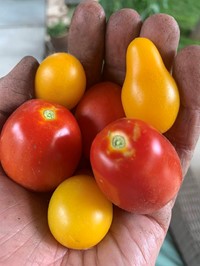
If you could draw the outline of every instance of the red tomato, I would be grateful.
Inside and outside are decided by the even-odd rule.
[[[88,90],[84,95],[78,105],[76,109],[75,115],[76,117],[82,133],[83,143],[83,152],[86,158],[89,158],[90,154],[90,150],[91,144],[96,134],[100,131],[107,125],[115,120],[119,118],[126,117],[122,106],[121,97],[121,88],[119,85],[109,82],[102,82],[95,85]]]
[[[82,146],[80,129],[74,117],[69,110],[62,106],[39,100],[34,99],[26,102],[19,107],[8,119],[5,124],[2,131],[0,140],[1,162],[3,169],[9,177],[21,185],[29,189],[36,191],[48,191],[55,188],[65,179],[71,176],[75,170],[80,159]]]
[[[170,201],[175,196],[179,189],[182,181],[182,172],[179,158],[172,144],[160,133],[155,129],[142,121],[134,119],[122,118],[110,124],[97,135],[92,144],[91,151],[91,164],[97,183],[108,199],[121,208],[131,212],[146,214],[158,210]]]

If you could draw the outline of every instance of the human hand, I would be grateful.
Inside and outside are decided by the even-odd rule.
[[[143,23],[135,11],[128,9],[122,10],[113,15],[106,26],[104,12],[97,2],[89,0],[81,3],[75,12],[69,34],[69,52],[75,55],[82,63],[85,69],[89,86],[103,79],[110,80],[122,85],[125,75],[125,52],[130,41],[139,35],[153,40],[159,50],[168,69],[171,69],[173,63],[173,74],[180,90],[181,102],[181,108],[176,122],[166,135],[174,145],[181,159],[184,175],[189,165],[199,134],[200,123],[199,119],[200,95],[200,47],[192,46],[184,49],[174,58],[178,44],[179,36],[179,29],[174,19],[166,15],[154,15]],[[1,169],[0,177],[0,264],[7,265],[29,265],[33,264],[44,265],[126,265],[149,266],[154,265],[161,246],[169,226],[173,202],[168,203],[164,208],[150,215],[139,215],[128,213],[114,207],[114,216],[112,225],[108,234],[98,245],[91,249],[83,251],[70,250],[58,244],[51,235],[47,223],[47,215],[48,195],[32,193],[19,186],[5,176]],[[34,59],[29,57],[22,60],[15,70],[0,80],[0,92],[1,96],[0,117],[1,125],[5,121],[5,117],[24,101],[33,96],[33,80],[38,64]],[[8,89],[14,95],[6,98]],[[105,58],[103,76],[101,70],[104,57]]]

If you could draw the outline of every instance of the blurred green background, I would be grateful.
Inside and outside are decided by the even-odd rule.
[[[200,45],[200,1],[198,0],[138,0],[99,0],[99,2],[104,8],[106,13],[107,19],[114,12],[122,8],[128,7],[129,8],[134,8],[141,16],[144,19],[150,15],[156,13],[166,13],[173,16],[179,24],[181,34],[180,39],[179,49],[191,44],[196,44]]]

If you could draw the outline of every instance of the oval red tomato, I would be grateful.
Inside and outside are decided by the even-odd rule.
[[[86,158],[89,158],[90,154],[90,150],[91,144],[93,140],[97,133],[101,130],[107,125],[117,119],[125,116],[125,114],[122,106],[121,97],[121,87],[115,83],[109,82],[102,82],[95,85],[89,89],[87,91],[82,98],[78,105],[76,109],[75,116],[76,117],[81,130],[83,141],[83,152]]]
[[[110,124],[99,133],[94,140],[91,147],[91,164],[97,183],[108,199],[118,206],[128,211],[138,213],[145,214],[150,213],[159,209],[169,202],[175,196],[179,189],[182,181],[182,172],[179,158],[172,144],[161,134],[155,129],[142,121],[134,119],[122,118]]]
[[[1,162],[3,168],[9,177],[21,185],[29,189],[36,191],[48,191],[53,189],[65,179],[71,176],[75,170],[80,159],[82,146],[80,130],[76,120],[70,111],[61,105],[54,104],[41,100],[34,99],[26,102],[19,107],[8,119],[5,124],[2,131],[0,140]]]

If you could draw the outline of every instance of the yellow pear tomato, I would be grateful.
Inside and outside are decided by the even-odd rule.
[[[163,133],[167,131],[172,126],[176,119],[179,110],[180,102],[179,92],[175,81],[171,74],[169,73],[164,64],[160,54],[153,42],[146,38],[138,37],[131,42],[127,50],[126,59],[126,67],[127,65],[125,81],[122,88],[122,102],[125,113],[128,118],[135,118],[140,119],[150,124]]]

